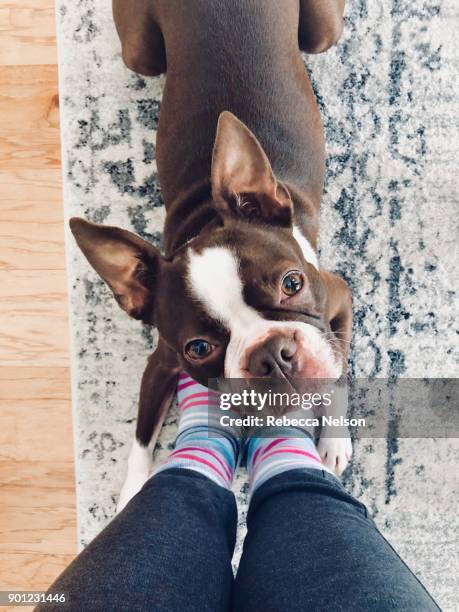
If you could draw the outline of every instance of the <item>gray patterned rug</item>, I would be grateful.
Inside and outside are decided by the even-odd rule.
[[[456,373],[454,321],[457,241],[457,173],[459,92],[457,74],[459,55],[456,40],[458,6],[455,0],[349,0],[345,34],[339,46],[324,55],[307,59],[325,123],[328,149],[328,177],[323,201],[322,264],[340,272],[353,287],[355,306],[355,336],[352,370],[356,376],[451,377]],[[74,215],[129,228],[157,244],[160,240],[164,214],[155,165],[155,138],[163,79],[141,79],[123,67],[108,0],[57,0],[65,208],[67,218]],[[128,319],[117,307],[111,295],[88,266],[69,235],[67,242],[73,349],[73,387],[80,543],[85,546],[113,516],[135,423],[137,394],[143,366],[156,340],[153,332]],[[358,442],[350,475],[346,479],[348,489],[368,504],[383,532],[438,599],[444,609],[455,610],[454,544],[457,537],[457,510],[451,499],[457,473],[458,447],[456,440],[379,439]],[[159,459],[167,453],[175,432],[176,416],[172,413],[161,435]],[[242,475],[235,488],[243,510],[246,487]]]

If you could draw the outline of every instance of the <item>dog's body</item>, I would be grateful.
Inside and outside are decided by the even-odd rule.
[[[158,326],[160,334],[159,347],[149,362],[143,378],[136,440],[129,461],[129,475],[120,500],[120,508],[142,487],[151,469],[151,453],[174,392],[178,373],[183,369],[202,382],[223,375],[227,377],[301,376],[305,378],[337,378],[344,373],[351,330],[351,303],[348,289],[338,277],[318,269],[317,250],[319,211],[325,164],[323,130],[315,98],[299,50],[322,52],[339,38],[342,27],[343,0],[114,0],[114,14],[127,66],[149,76],[167,72],[156,146],[158,170],[167,213],[164,231],[165,258],[132,234],[75,220],[71,227],[86,257],[112,289],[119,303],[130,315]],[[342,470],[350,457],[350,442],[323,438],[321,453],[330,466]],[[167,299],[157,299],[158,287]]]
[[[211,190],[210,179],[212,155],[218,118],[222,111],[230,111],[256,135],[270,162],[275,176],[296,190],[299,201],[295,201],[295,219],[315,250],[317,244],[318,214],[322,192],[325,161],[323,130],[316,101],[298,47],[299,0],[236,0],[213,2],[209,0],[150,0],[151,16],[159,25],[158,37],[163,37],[167,51],[167,78],[162,102],[157,140],[157,162],[163,196],[168,213],[164,233],[166,256],[176,250],[179,245],[198,234],[209,220],[216,215],[215,207],[209,203]],[[166,68],[162,54],[157,70],[162,73]],[[159,42],[151,48],[162,47]],[[151,39],[145,44],[152,45]]]

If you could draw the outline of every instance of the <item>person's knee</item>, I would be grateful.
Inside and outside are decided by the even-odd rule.
[[[302,50],[310,54],[316,54],[324,52],[338,42],[342,34],[344,25],[342,16],[338,16],[325,25],[324,27],[309,35],[306,40],[303,40],[301,46]]]
[[[139,74],[146,76],[157,76],[163,72],[163,66],[156,62],[150,57],[140,48],[133,43],[123,44],[122,57],[125,64],[129,69]]]

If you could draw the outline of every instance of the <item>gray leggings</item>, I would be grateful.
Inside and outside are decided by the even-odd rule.
[[[237,524],[237,513],[234,495],[201,475],[185,469],[170,469],[151,478],[143,489],[88,547],[76,558],[50,588],[49,592],[67,592],[69,600],[67,607],[60,604],[54,609],[88,612],[119,610],[165,612],[216,612],[232,610],[239,612],[280,612],[397,611],[418,612],[440,610],[422,585],[376,528],[365,507],[349,495],[335,478],[320,470],[302,469],[288,471],[269,480],[258,489],[251,502],[248,515],[248,533],[237,575],[234,580],[231,567]],[[39,606],[37,610],[51,610],[53,605]]]

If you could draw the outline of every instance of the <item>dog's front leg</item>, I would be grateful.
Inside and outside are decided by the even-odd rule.
[[[299,31],[299,48],[307,53],[321,53],[327,50],[338,41],[341,36],[343,29],[343,16],[345,0],[300,0]]]
[[[157,437],[146,446],[144,446],[135,438],[131,448],[128,460],[128,466],[126,478],[122,487],[117,505],[117,513],[121,512],[128,503],[141,489],[147,480],[151,472],[153,463],[152,457]]]
[[[329,406],[323,407],[322,416],[322,427],[318,444],[318,451],[325,466],[337,475],[341,474],[348,464],[352,456],[352,444],[348,427],[341,424],[342,419],[346,418],[348,405],[348,392],[346,386],[335,385],[331,394],[331,402]]]
[[[136,436],[131,449],[128,461],[127,477],[121,490],[117,507],[117,512],[121,511],[127,504],[141,489],[150,476],[153,462],[152,456],[160,432],[176,390],[177,378],[179,371],[175,356],[160,339],[157,350],[150,358],[143,374],[139,402]]]
[[[115,24],[122,46],[122,58],[129,69],[146,76],[157,76],[166,72],[166,56],[164,39],[156,18],[152,0],[113,0],[113,16]]]

